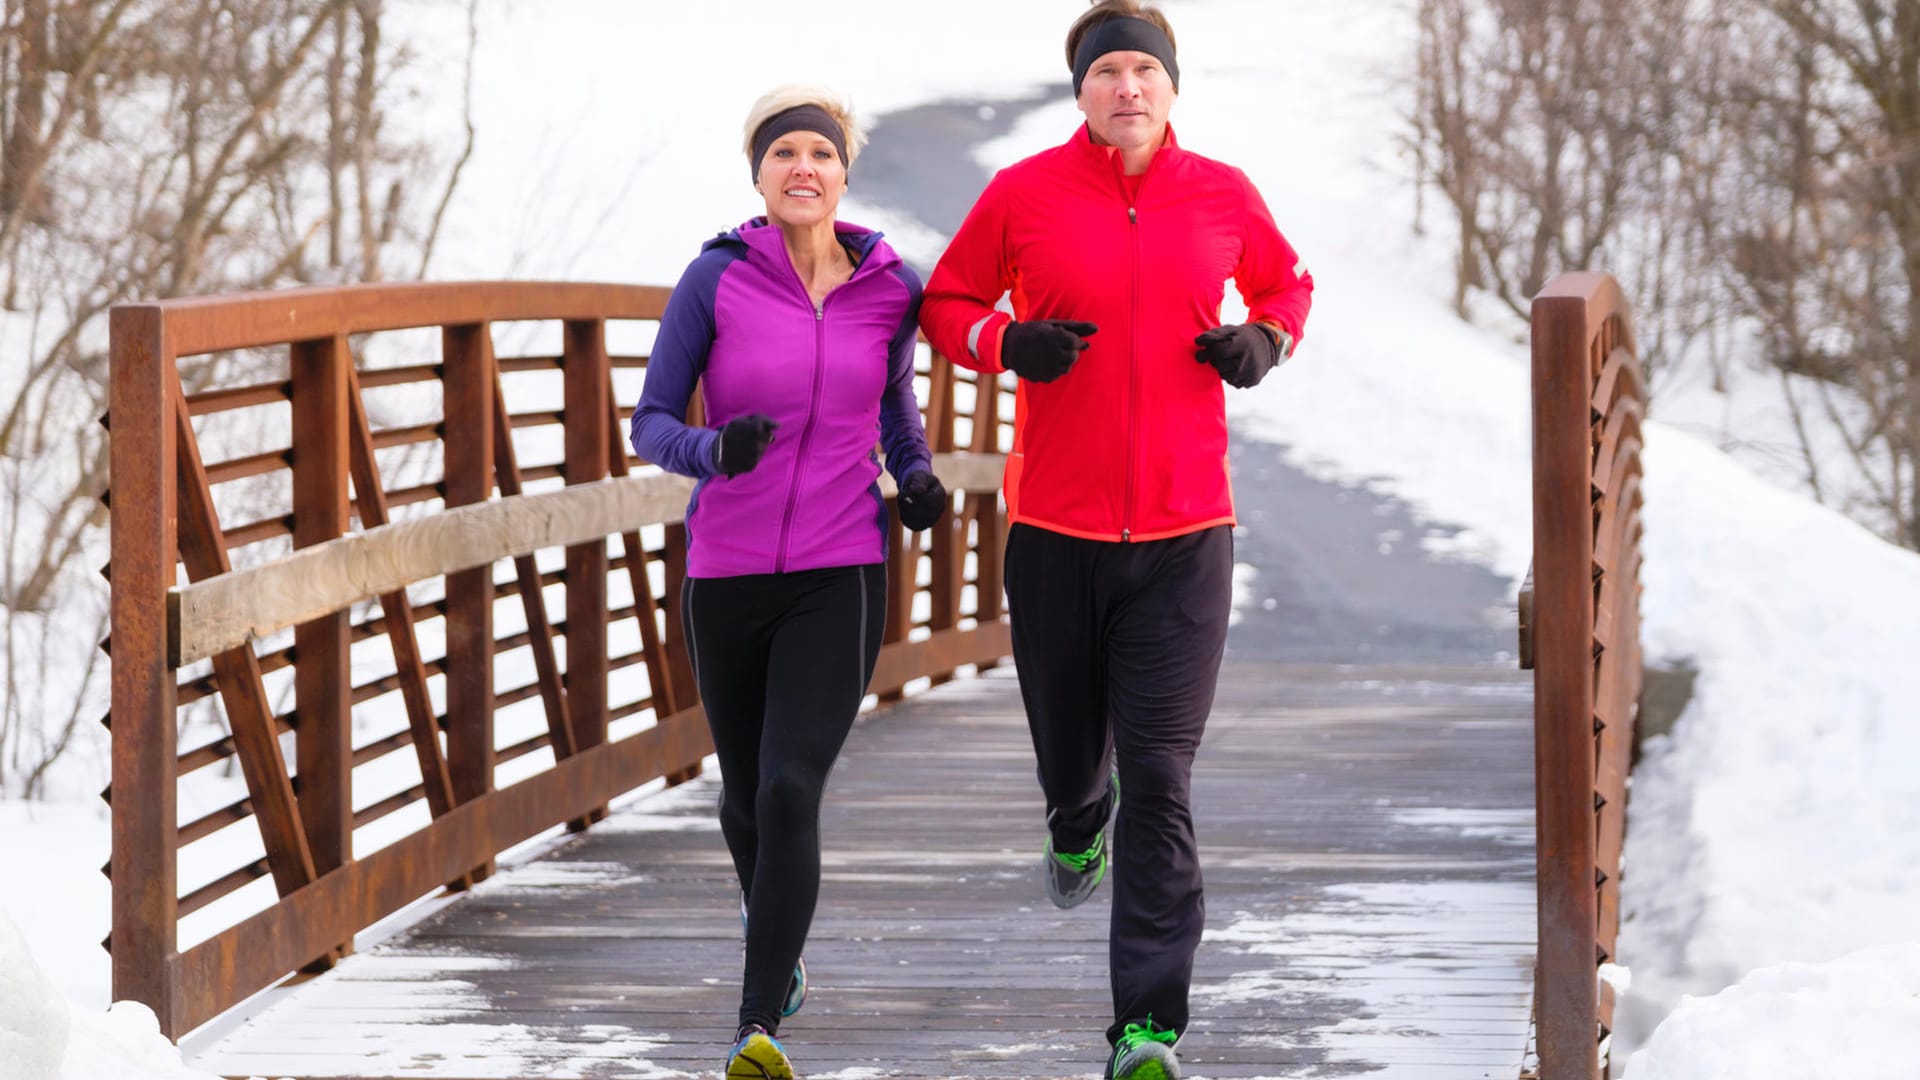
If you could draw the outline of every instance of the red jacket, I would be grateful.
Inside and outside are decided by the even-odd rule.
[[[925,290],[920,322],[935,347],[964,366],[985,372],[1001,372],[1000,337],[1012,319],[1074,319],[1098,324],[1088,348],[1067,375],[1047,384],[1018,381],[1014,445],[1006,470],[1005,494],[1012,520],[1087,539],[1114,541],[1163,539],[1235,521],[1228,474],[1223,382],[1214,368],[1196,359],[1195,336],[1217,325],[1226,279],[1235,280],[1253,320],[1282,328],[1297,343],[1310,305],[1312,278],[1242,171],[1179,148],[1171,130],[1131,197],[1118,152],[1091,142],[1084,124],[1070,141],[1001,170],[990,182],[938,263]],[[1010,292],[1013,317],[994,306]]]

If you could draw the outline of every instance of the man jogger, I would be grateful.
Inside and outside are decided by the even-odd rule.
[[[1136,0],[1099,0],[1068,30],[1066,53],[1084,123],[1067,143],[1002,169],[985,189],[928,280],[920,321],[936,347],[965,367],[1019,376],[1014,445],[1004,486],[1011,522],[1005,572],[1016,663],[1047,804],[1046,887],[1055,904],[1068,908],[1090,897],[1110,868],[1105,826],[1115,813],[1110,959],[1114,1009],[1106,1076],[1123,1080],[1164,1080],[1180,1076],[1173,1045],[1187,1026],[1192,965],[1205,917],[1190,798],[1191,767],[1212,705],[1231,606],[1233,504],[1228,477],[1223,385],[1251,388],[1290,354],[1308,316],[1313,280],[1243,172],[1180,148],[1167,119],[1180,81],[1172,30],[1163,13]],[[1229,277],[1247,303],[1249,322],[1221,326],[1218,312]]]

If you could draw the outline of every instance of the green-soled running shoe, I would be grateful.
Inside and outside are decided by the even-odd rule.
[[[1107,821],[1086,850],[1075,853],[1060,853],[1055,850],[1050,834],[1044,848],[1043,871],[1048,897],[1057,908],[1068,909],[1079,905],[1091,897],[1104,877],[1109,862],[1106,846],[1106,828],[1118,813],[1120,792],[1117,768],[1110,773],[1110,798]]]
[[[1083,852],[1063,854],[1055,851],[1051,837],[1045,843],[1045,879],[1048,897],[1057,908],[1068,909],[1079,905],[1091,897],[1104,877],[1108,863],[1104,832],[1096,835],[1093,845]]]
[[[1121,1037],[1115,1045],[1105,1071],[1106,1080],[1180,1080],[1181,1073],[1174,1049],[1179,1037],[1176,1031],[1159,1027],[1150,1016],[1143,1022],[1128,1022]]]

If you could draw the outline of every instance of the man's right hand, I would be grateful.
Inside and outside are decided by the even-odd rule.
[[[752,414],[729,421],[721,430],[714,444],[714,466],[724,475],[730,478],[751,470],[758,464],[772,440],[779,424],[763,414]]]
[[[1001,344],[1001,364],[1020,377],[1039,383],[1051,382],[1066,373],[1090,344],[1085,339],[1099,328],[1089,321],[1049,320],[1015,321],[1007,325]]]

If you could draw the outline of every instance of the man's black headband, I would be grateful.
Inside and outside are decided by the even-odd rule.
[[[782,111],[767,119],[755,132],[752,143],[753,151],[750,169],[756,180],[761,162],[774,141],[787,134],[797,131],[815,132],[828,139],[834,146],[844,167],[849,165],[845,133],[840,123],[822,107],[812,104],[802,104]]]
[[[1074,95],[1078,98],[1085,76],[1099,57],[1115,51],[1136,51],[1155,56],[1167,71],[1174,89],[1178,91],[1179,73],[1172,42],[1161,28],[1146,19],[1129,16],[1120,16],[1099,23],[1092,27],[1081,40],[1075,52],[1072,71]]]

